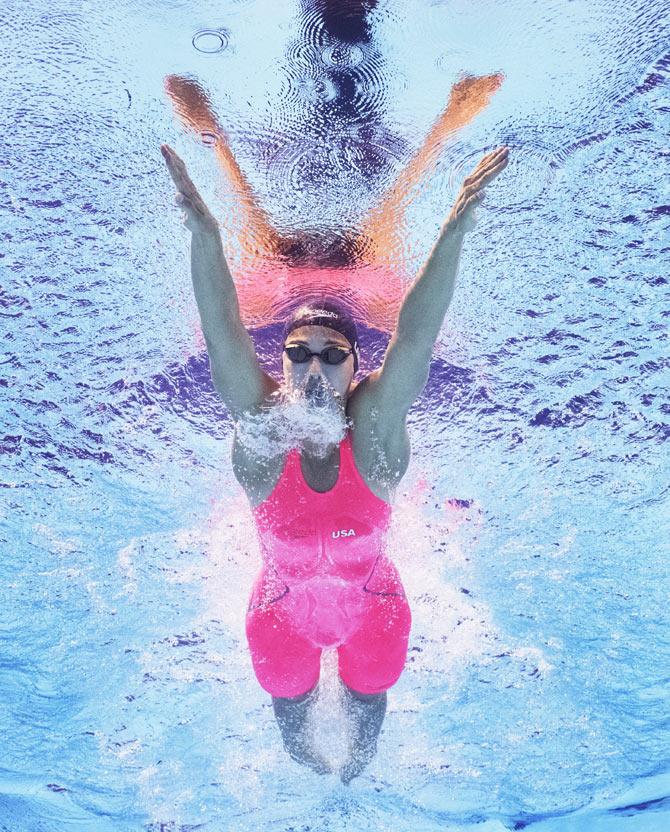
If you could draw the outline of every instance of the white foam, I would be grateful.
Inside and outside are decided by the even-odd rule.
[[[307,448],[318,456],[320,449],[324,454],[334,445],[339,445],[346,433],[349,424],[339,400],[338,394],[324,383],[320,386],[321,395],[311,400],[306,397],[303,390],[281,387],[277,394],[277,402],[254,413],[246,413],[236,422],[236,437],[243,447],[258,457],[268,459],[278,457],[293,448]]]

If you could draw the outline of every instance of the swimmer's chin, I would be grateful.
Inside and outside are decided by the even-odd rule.
[[[302,447],[309,455],[317,459],[326,459],[330,454],[333,449],[329,446],[323,444],[310,442],[309,440],[303,440]]]

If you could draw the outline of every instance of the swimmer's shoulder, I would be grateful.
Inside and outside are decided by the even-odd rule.
[[[239,425],[240,420],[247,416],[260,415],[262,411],[277,405],[277,396],[268,396],[261,405],[237,417],[234,428],[231,459],[234,476],[245,492],[252,505],[257,506],[270,496],[285,466],[287,454],[285,452],[275,457],[266,457],[254,452],[248,445],[241,441]]]
[[[395,488],[407,470],[411,452],[405,414],[397,414],[385,411],[375,393],[375,387],[378,371],[373,371],[360,382],[350,395],[347,407],[347,415],[351,418],[352,449],[356,466],[366,482],[378,496]]]

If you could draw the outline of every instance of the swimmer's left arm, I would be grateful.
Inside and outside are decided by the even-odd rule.
[[[462,186],[453,208],[425,265],[407,292],[400,308],[397,325],[386,352],[382,366],[370,376],[370,384],[366,386],[382,419],[388,419],[391,425],[399,415],[404,418],[415,399],[419,396],[427,381],[433,348],[453,295],[464,235],[473,229],[475,224],[474,210],[482,201],[484,187],[494,180],[507,165],[509,150],[505,147],[501,147],[484,157]]]

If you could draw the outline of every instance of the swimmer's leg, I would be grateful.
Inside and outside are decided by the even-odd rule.
[[[240,224],[244,232],[243,246],[256,257],[263,258],[274,255],[280,243],[280,238],[267,213],[259,204],[255,193],[233,154],[227,136],[214,111],[209,96],[196,80],[185,76],[170,75],[165,78],[164,85],[167,94],[171,100],[176,114],[184,126],[200,135],[205,134],[216,139],[214,146],[218,161],[228,181],[229,186],[237,196],[241,215]]]
[[[308,767],[320,774],[330,773],[331,769],[324,759],[316,753],[312,746],[308,728],[308,717],[315,698],[317,687],[300,696],[287,698],[273,696],[272,701],[275,716],[282,735],[284,748],[295,761]]]
[[[360,775],[377,751],[377,740],[379,736],[387,708],[387,696],[386,692],[374,694],[364,694],[355,691],[343,683],[347,711],[350,718],[351,740],[350,758],[340,770],[340,776],[343,783],[347,784],[355,777]]]
[[[434,123],[421,146],[384,195],[377,206],[371,210],[360,228],[361,240],[361,259],[380,265],[391,265],[398,260],[399,242],[403,212],[413,197],[413,189],[433,171],[447,142],[486,108],[491,98],[501,85],[504,77],[500,72],[486,76],[467,76],[453,85],[447,106]]]
[[[351,722],[352,740],[349,760],[339,773],[345,784],[360,774],[375,754],[387,704],[387,691],[400,677],[405,663],[411,624],[411,614],[397,570],[391,562],[380,557],[365,587],[366,609],[358,629],[338,650],[339,675],[343,684]]]
[[[270,571],[263,570],[255,583],[246,617],[246,633],[255,674],[260,684],[272,697],[273,709],[285,748],[293,759],[322,774],[330,771],[329,766],[313,751],[308,720],[318,687],[321,651],[296,630],[290,610],[285,607],[283,585]]]

